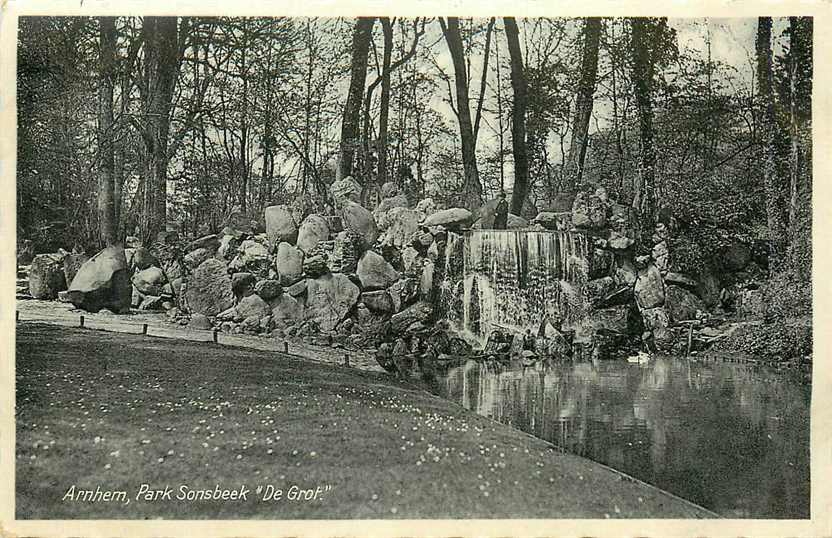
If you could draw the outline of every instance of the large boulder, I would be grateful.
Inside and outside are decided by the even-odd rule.
[[[282,287],[277,280],[271,279],[265,279],[256,283],[254,289],[255,293],[261,297],[264,301],[269,301],[278,296],[282,293]]]
[[[334,240],[334,245],[330,261],[330,267],[333,272],[353,273],[356,271],[358,259],[362,253],[363,237],[352,231],[346,230],[338,233]]]
[[[400,193],[399,195],[383,199],[372,213],[380,230],[386,230],[390,223],[389,214],[394,208],[407,208],[408,204],[406,196]]]
[[[67,289],[63,264],[63,255],[55,253],[48,254],[40,254],[34,257],[31,266],[29,276],[29,292],[31,296],[37,299],[56,299],[59,292]]]
[[[344,319],[357,302],[360,292],[359,288],[345,275],[341,273],[329,273],[316,278],[307,280],[306,319],[315,321],[322,331],[331,331]]]
[[[70,253],[63,257],[63,270],[66,283],[71,283],[80,268],[90,258],[84,253]]]
[[[575,228],[584,229],[601,229],[606,225],[607,209],[607,205],[601,196],[597,194],[590,194],[582,192],[575,197],[572,208],[572,223]]]
[[[239,300],[245,297],[249,296],[255,292],[254,288],[257,282],[255,277],[252,273],[246,272],[237,272],[232,274],[231,281],[231,287],[235,297]]]
[[[366,251],[358,262],[357,273],[363,289],[368,291],[385,289],[398,280],[400,276],[390,263],[379,254],[373,251]]]
[[[419,212],[423,213],[426,215],[431,215],[437,211],[437,206],[432,198],[424,198],[417,203],[414,209]]]
[[[363,292],[361,295],[361,300],[368,309],[374,312],[389,313],[395,311],[395,306],[393,300],[387,290],[378,290],[376,291]]]
[[[425,227],[431,227],[440,225],[451,231],[459,231],[463,228],[470,226],[474,219],[472,213],[466,209],[462,208],[450,208],[441,210],[427,216],[421,224]]]
[[[545,229],[550,230],[568,231],[572,228],[571,211],[556,212],[552,211],[544,211],[539,213],[533,220],[532,223],[542,225]]]
[[[288,286],[300,280],[303,273],[304,254],[301,249],[285,242],[279,244],[275,258],[275,268],[278,274],[279,283],[283,286]]]
[[[233,306],[235,297],[232,290],[231,279],[228,274],[228,266],[219,259],[211,258],[202,263],[192,274],[185,289],[185,298],[191,311],[209,316],[214,316]]]
[[[697,312],[706,312],[706,307],[702,301],[692,293],[684,288],[674,285],[668,285],[666,288],[666,299],[665,304],[672,320],[678,321],[685,320],[692,320],[697,318]]]
[[[424,323],[429,319],[433,312],[433,308],[431,304],[423,301],[419,301],[391,317],[391,327],[394,332],[399,333],[405,331],[409,326],[415,322],[420,322]]]
[[[294,297],[286,293],[284,293],[268,301],[271,312],[272,320],[276,326],[281,326],[294,321],[301,319],[303,312],[300,304]]]
[[[596,334],[600,332],[610,334],[626,335],[630,334],[637,333],[637,326],[631,315],[631,310],[630,305],[620,305],[616,306],[592,310],[576,324],[573,340],[574,343],[591,343]]]
[[[183,257],[183,261],[186,266],[191,269],[195,269],[202,263],[213,256],[214,252],[205,247],[200,247],[193,250]]]
[[[304,219],[299,229],[296,246],[306,254],[312,251],[320,241],[325,241],[329,238],[330,230],[329,224],[325,218],[316,214],[311,214]]]
[[[220,244],[217,250],[217,255],[227,261],[231,260],[235,256],[240,245],[240,240],[232,234],[224,234],[220,240]]]
[[[135,274],[132,278],[133,285],[141,294],[148,295],[159,296],[162,292],[162,288],[167,281],[164,273],[159,267],[150,267]]]
[[[212,327],[211,323],[207,316],[199,313],[195,313],[191,315],[188,323],[188,327],[193,329],[202,330],[210,330]]]
[[[298,227],[293,217],[291,208],[286,205],[276,205],[265,208],[265,215],[266,233],[270,244],[273,248],[281,242],[286,242],[293,244],[297,241],[298,233]]]
[[[386,229],[382,236],[382,243],[402,248],[409,244],[410,240],[419,229],[419,224],[425,218],[425,214],[421,212],[403,207],[398,207],[389,211],[386,216]]]
[[[635,283],[634,294],[640,310],[654,308],[663,305],[665,301],[665,294],[664,283],[661,275],[657,267],[650,263],[646,268],[639,270],[637,279]]]
[[[651,251],[651,255],[657,268],[662,275],[666,274],[668,272],[669,264],[669,250],[666,241],[661,241],[654,245]]]
[[[242,319],[256,318],[258,320],[266,316],[270,316],[272,311],[268,304],[257,294],[253,294],[242,298],[235,308]]]
[[[371,248],[375,243],[378,237],[378,229],[372,213],[358,204],[353,202],[348,202],[343,206],[342,217],[345,229],[350,230],[360,235],[363,239],[363,247],[365,250]]]
[[[332,183],[330,190],[332,197],[337,207],[341,207],[350,202],[356,202],[360,201],[361,187],[351,176],[347,176]]]
[[[115,245],[106,248],[96,254],[81,266],[70,285],[68,294],[70,302],[76,307],[92,312],[96,312],[105,307],[115,313],[121,313],[129,311],[132,295],[132,288],[124,248],[119,245]]]
[[[638,271],[631,257],[624,255],[616,255],[612,273],[612,275],[618,285],[623,286],[633,286],[638,278]]]
[[[271,266],[272,262],[267,248],[261,243],[254,240],[244,240],[239,247],[237,257],[229,264],[229,268],[235,271],[245,271],[250,272],[261,277],[266,277]]]

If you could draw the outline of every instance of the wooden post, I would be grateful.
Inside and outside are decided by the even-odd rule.
[[[86,316],[82,315],[80,317],[80,327],[83,328],[84,328],[85,324],[85,317]]]
[[[344,356],[344,364],[346,367],[350,367],[350,358],[348,353],[345,353]]]
[[[148,324],[144,323],[142,329],[142,335],[147,335],[148,328]]]
[[[284,340],[283,343],[284,353],[288,354],[289,353],[289,349],[288,342]]]
[[[215,328],[213,331],[213,343],[218,343],[218,332]]]
[[[691,352],[692,343],[693,323],[691,323],[689,327],[689,329],[687,337],[687,341],[686,356],[689,356]]]

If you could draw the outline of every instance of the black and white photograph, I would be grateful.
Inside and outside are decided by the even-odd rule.
[[[813,91],[817,18],[804,12],[775,16],[754,16],[446,16],[440,13],[297,16],[37,14],[16,17],[13,83],[15,179],[4,178],[15,228],[16,290],[10,345],[14,491],[10,494],[15,522],[51,520],[529,520],[812,520],[819,474],[812,462],[813,314]],[[536,533],[557,535],[556,522]]]

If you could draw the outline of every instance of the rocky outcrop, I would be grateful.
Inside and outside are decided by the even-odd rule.
[[[303,312],[301,306],[295,298],[287,293],[284,293],[274,298],[269,301],[269,306],[271,310],[272,321],[276,327],[283,327],[289,323],[293,323],[302,318]]]
[[[608,207],[603,198],[598,193],[592,194],[581,192],[576,195],[573,203],[571,213],[572,224],[575,228],[582,229],[592,229],[597,230],[605,227],[607,220],[607,213]]]
[[[116,245],[105,248],[82,265],[78,271],[69,287],[68,297],[74,306],[91,312],[97,312],[104,307],[115,313],[123,313],[129,311],[132,297],[132,289],[127,262],[124,250],[121,246]]]
[[[266,277],[272,262],[267,248],[262,244],[254,240],[244,240],[238,249],[238,255],[230,262],[229,267],[232,271],[243,271],[250,272],[262,278]]]
[[[258,321],[262,318],[271,315],[271,309],[267,303],[257,294],[253,294],[242,298],[235,308],[242,319],[256,318]]]
[[[246,272],[237,272],[232,274],[231,281],[231,285],[232,291],[237,299],[239,300],[244,297],[246,297],[254,293],[254,288],[257,282],[256,278],[252,273]]]
[[[451,231],[459,231],[463,228],[467,228],[473,221],[473,214],[465,208],[451,208],[450,209],[440,210],[427,216],[421,224],[424,227],[430,227],[440,225]]]
[[[379,290],[375,291],[363,292],[361,295],[361,302],[370,310],[374,312],[386,313],[390,313],[395,311],[394,303],[390,295],[387,290]]]
[[[306,319],[315,321],[322,331],[331,331],[344,319],[357,302],[360,292],[359,288],[345,275],[341,273],[329,273],[317,278],[307,280]]]
[[[66,283],[71,283],[80,268],[89,258],[85,253],[69,253],[63,257],[63,270]]]
[[[378,226],[379,230],[385,230],[389,224],[388,216],[390,211],[396,208],[407,208],[408,204],[406,196],[401,194],[391,197],[382,199],[381,201],[373,212],[374,217]]]
[[[644,269],[639,270],[637,279],[635,283],[634,294],[640,310],[654,308],[663,305],[665,300],[665,294],[664,283],[658,269],[655,265],[651,264]]]
[[[398,280],[400,276],[396,270],[380,255],[373,251],[366,251],[357,264],[357,274],[363,289],[368,291],[385,289]]]
[[[150,295],[157,296],[161,295],[163,286],[167,281],[163,272],[159,267],[150,267],[137,273],[132,278],[133,286],[141,293],[145,295]]]
[[[303,272],[304,255],[301,249],[286,242],[281,242],[278,247],[275,259],[275,268],[278,275],[279,283],[283,286],[288,286],[293,284],[301,279]]]
[[[426,302],[420,301],[391,316],[391,327],[394,332],[398,333],[406,331],[411,325],[417,322],[423,323],[427,322],[433,312],[433,306]]]
[[[67,289],[63,265],[63,255],[51,253],[49,254],[40,254],[34,257],[31,266],[29,274],[29,292],[31,296],[37,299],[56,299],[59,292]]]
[[[264,300],[269,301],[279,296],[283,291],[282,287],[278,281],[273,279],[264,279],[266,280],[261,280],[256,283],[253,291]]]
[[[668,285],[666,288],[666,297],[665,304],[669,312],[670,318],[675,321],[688,320],[693,320],[707,310],[703,302],[691,292],[677,285]]]
[[[184,256],[183,259],[184,264],[190,269],[195,269],[202,263],[213,256],[214,252],[204,247],[200,247],[193,250]]]
[[[310,253],[317,245],[320,241],[324,241],[329,238],[330,228],[326,219],[319,215],[311,214],[304,219],[299,228],[297,242],[296,246],[306,254]]]
[[[361,187],[351,176],[347,176],[332,183],[330,187],[330,192],[337,207],[341,207],[351,202],[356,203],[360,201]]]
[[[265,215],[266,233],[269,243],[273,249],[282,242],[293,244],[297,241],[298,235],[298,227],[295,221],[290,207],[286,205],[276,205],[265,208]]]
[[[235,297],[232,288],[227,265],[219,259],[212,258],[205,261],[192,273],[185,289],[185,298],[192,313],[199,313],[209,316],[213,316],[233,306]]]
[[[365,250],[371,248],[375,243],[378,237],[378,231],[376,223],[372,213],[358,204],[353,202],[348,202],[343,206],[342,217],[345,230],[349,230],[361,236],[363,240],[362,246]]]

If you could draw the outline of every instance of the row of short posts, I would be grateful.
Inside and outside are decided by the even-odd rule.
[[[343,360],[343,365],[351,368],[350,357],[349,353],[344,353]],[[218,343],[218,330],[214,329],[212,333],[212,340],[214,344]],[[142,330],[141,334],[145,337],[148,333],[148,323],[142,323]],[[79,323],[80,328],[85,328],[85,316],[80,314]],[[283,353],[289,354],[289,346],[288,342],[284,340],[283,343]],[[333,339],[331,335],[328,335],[328,343],[330,347],[333,343]],[[16,310],[15,317],[16,322],[18,323],[20,311]]]

